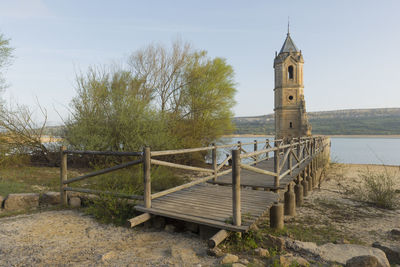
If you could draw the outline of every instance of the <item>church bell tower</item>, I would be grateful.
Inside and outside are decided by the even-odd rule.
[[[311,125],[309,124],[306,112],[304,96],[303,71],[303,66],[304,62],[301,50],[298,50],[291,37],[288,29],[287,37],[279,53],[275,57],[274,61],[275,81],[274,95],[275,99],[274,111],[275,113],[275,136],[277,139],[307,136],[311,136]]]

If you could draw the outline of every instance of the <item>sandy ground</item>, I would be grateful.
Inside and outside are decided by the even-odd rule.
[[[73,210],[51,211],[0,219],[0,266],[198,266],[211,266],[215,265],[217,259],[210,257],[206,255],[206,243],[194,235],[187,233],[169,233],[164,231],[148,230],[141,228],[131,229],[100,224],[91,218]]]
[[[296,219],[312,221],[316,224],[320,223],[322,224],[327,222],[333,224],[336,228],[345,233],[350,238],[355,238],[367,245],[371,245],[374,242],[378,242],[391,245],[398,245],[399,240],[392,239],[390,231],[395,228],[400,229],[400,209],[390,210],[378,208],[372,205],[363,202],[357,201],[354,195],[348,193],[349,190],[358,188],[362,181],[359,174],[367,170],[367,168],[372,172],[382,172],[387,171],[396,175],[396,187],[398,191],[396,198],[400,201],[400,167],[387,167],[376,165],[362,165],[343,164],[330,170],[322,184],[320,189],[316,189],[306,198],[305,205],[297,210],[298,214]]]
[[[139,227],[132,229],[100,224],[93,219],[77,211],[71,210],[49,211],[27,215],[14,216],[0,219],[0,266],[201,266],[214,266],[218,264],[219,259],[207,256],[206,251],[206,242],[199,239],[197,235],[186,233],[172,233]],[[360,184],[359,172],[366,169],[366,165],[341,165],[340,168],[331,169],[320,189],[316,189],[306,198],[304,206],[297,209],[296,221],[304,220],[317,224],[331,223],[337,229],[346,234],[350,239],[355,238],[368,246],[376,241],[386,244],[395,245],[400,241],[392,238],[389,233],[394,228],[400,229],[400,209],[394,210],[388,210],[377,208],[371,205],[354,200],[351,195],[344,193]],[[371,171],[384,171],[384,167],[375,165],[368,165]],[[386,167],[390,171],[400,173],[400,167]],[[397,188],[400,189],[400,176],[397,175]]]

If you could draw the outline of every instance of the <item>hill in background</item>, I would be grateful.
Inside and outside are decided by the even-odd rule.
[[[312,127],[312,134],[337,135],[400,135],[400,108],[381,108],[377,109],[355,109],[315,112],[308,112],[308,117]],[[235,134],[274,134],[274,114],[250,117],[237,117],[233,120],[236,126]]]

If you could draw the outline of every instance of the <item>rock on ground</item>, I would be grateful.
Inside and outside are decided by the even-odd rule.
[[[390,232],[391,236],[395,238],[400,238],[400,229],[392,229]]]
[[[360,256],[354,257],[350,259],[347,261],[345,266],[348,267],[384,267],[380,263],[376,257],[369,255],[365,256]]]
[[[350,259],[354,257],[361,256],[366,256],[370,255],[376,257],[381,265],[386,267],[390,267],[389,262],[385,254],[382,250],[375,248],[365,246],[350,244],[335,244],[329,243],[319,246],[312,242],[304,242],[292,240],[286,240],[286,246],[290,249],[300,252],[314,255],[315,256],[319,256],[322,260],[330,262],[336,262],[341,264],[345,264]]]
[[[280,266],[285,267],[295,266],[302,267],[306,267],[310,266],[309,262],[303,258],[298,256],[294,256],[290,254],[285,254],[287,255],[281,255],[276,258],[279,260]]]
[[[230,264],[235,263],[239,261],[239,257],[235,255],[231,254],[227,254],[222,258],[221,263],[222,264]]]
[[[256,248],[254,251],[256,255],[260,256],[261,257],[269,257],[270,255],[269,251],[267,249],[261,248]]]
[[[34,208],[37,208],[39,205],[39,194],[33,193],[24,193],[22,194],[9,194],[7,198],[4,201],[4,209],[7,211],[15,211],[26,210]]]
[[[285,241],[284,239],[280,237],[276,237],[272,235],[268,234],[263,242],[263,244],[265,247],[277,249],[279,251],[283,251],[285,248]]]
[[[154,230],[145,230],[141,227],[129,228],[101,224],[76,210],[64,210],[62,211],[52,211],[4,218],[0,218],[0,266],[61,266],[110,266],[192,266],[192,260],[198,258],[198,264],[205,266],[214,266],[218,264],[218,259],[206,255],[207,243],[189,233],[170,233]],[[170,249],[173,243],[173,250]]]
[[[400,264],[400,244],[397,246],[385,245],[378,242],[374,242],[372,246],[376,248],[381,249],[386,255],[391,265],[392,264]]]

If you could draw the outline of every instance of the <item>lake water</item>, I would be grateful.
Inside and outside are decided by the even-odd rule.
[[[331,140],[332,147],[331,148],[331,160],[341,163],[364,164],[378,164],[393,165],[400,166],[400,138],[384,138],[344,137],[332,137]],[[268,137],[242,137],[236,138],[223,138],[220,143],[231,144],[241,141],[242,143],[251,142],[255,140],[264,141]],[[243,146],[243,148],[248,152],[253,151],[253,145]],[[264,144],[260,144],[258,149],[262,149]],[[221,157],[223,152],[218,156]],[[229,148],[226,149],[228,152]]]

